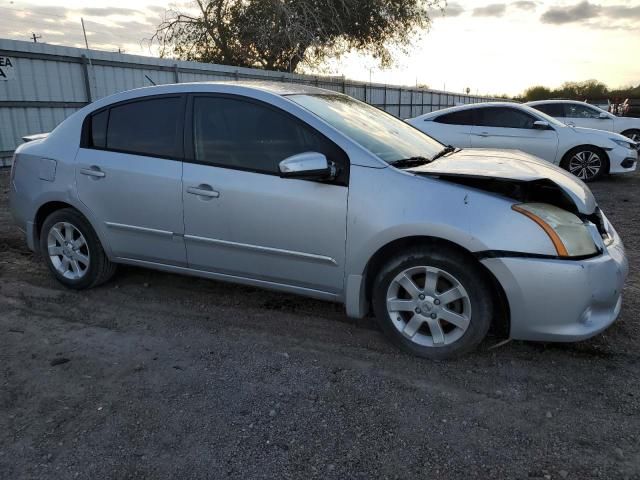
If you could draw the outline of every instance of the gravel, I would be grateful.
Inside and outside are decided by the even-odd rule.
[[[119,478],[343,479],[398,478],[551,478],[640,478],[640,327],[637,322],[640,305],[640,174],[608,178],[592,187],[601,205],[625,241],[632,266],[621,317],[609,330],[593,339],[575,345],[514,342],[489,350],[503,338],[489,337],[479,351],[450,362],[430,362],[402,354],[389,345],[371,320],[348,320],[341,306],[272,292],[133,268],[122,268],[110,284],[81,293],[64,289],[51,278],[42,262],[33,256],[10,220],[7,203],[8,171],[0,171],[0,478]]]

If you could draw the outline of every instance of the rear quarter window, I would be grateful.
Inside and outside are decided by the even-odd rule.
[[[107,127],[109,115],[109,110],[105,110],[91,116],[90,121],[90,146],[97,148],[106,148]]]

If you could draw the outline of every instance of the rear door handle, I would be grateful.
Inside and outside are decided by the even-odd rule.
[[[487,132],[480,132],[478,133],[474,133],[474,135],[482,137],[487,137],[491,135]]]
[[[80,170],[80,173],[84,175],[93,177],[98,178],[102,178],[106,176],[106,174],[97,167],[92,167],[90,168],[84,168]]]
[[[214,190],[210,185],[203,184],[196,187],[187,187],[187,193],[203,197],[212,198],[219,198],[220,194],[219,192]]]

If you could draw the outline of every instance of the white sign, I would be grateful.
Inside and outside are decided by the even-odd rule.
[[[0,81],[5,80],[5,81],[11,79],[15,78],[15,61],[9,57],[0,56]]]

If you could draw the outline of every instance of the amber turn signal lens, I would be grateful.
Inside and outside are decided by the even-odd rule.
[[[540,226],[550,238],[556,250],[558,255],[562,257],[568,257],[569,255],[567,249],[558,235],[545,221],[536,215],[527,210],[522,208],[517,205],[513,205],[512,209],[526,216],[532,220]]]

